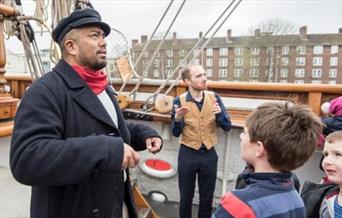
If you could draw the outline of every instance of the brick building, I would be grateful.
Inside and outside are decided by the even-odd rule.
[[[194,61],[204,66],[208,79],[219,81],[239,81],[262,82],[295,83],[319,83],[342,84],[342,28],[335,34],[307,34],[307,26],[302,26],[298,35],[273,35],[256,30],[254,36],[232,36],[232,31],[228,30],[225,37],[215,37],[210,42]],[[147,77],[153,79],[163,79],[167,78],[202,36],[200,32],[199,38],[183,39],[178,39],[175,32],[173,37],[165,41],[162,46],[148,71]],[[153,40],[150,45],[148,50],[143,56],[137,67],[137,72],[140,74],[147,65],[160,40]],[[132,40],[133,60],[137,59],[144,45],[147,41],[147,36],[143,35],[140,42],[137,40]],[[185,63],[189,63],[193,56],[200,49],[195,49]]]

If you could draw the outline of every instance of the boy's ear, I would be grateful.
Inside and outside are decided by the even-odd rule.
[[[264,155],[266,152],[264,145],[261,141],[257,141],[256,146],[257,146],[256,151],[256,157],[260,157]]]

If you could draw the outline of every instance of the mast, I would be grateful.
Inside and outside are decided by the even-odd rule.
[[[14,98],[9,94],[10,90],[7,88],[6,84],[7,82],[4,75],[6,72],[5,68],[6,62],[6,55],[4,39],[4,17],[9,16],[13,16],[17,14],[18,13],[14,8],[4,5],[2,1],[1,0],[0,7],[0,121],[6,119],[10,119],[14,118],[17,107],[17,104],[19,100]]]

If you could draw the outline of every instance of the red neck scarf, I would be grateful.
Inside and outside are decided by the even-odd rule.
[[[87,84],[96,95],[97,95],[103,91],[104,91],[105,88],[107,84],[107,74],[103,71],[102,70],[94,71],[88,68],[78,65],[74,64],[76,65],[72,65],[72,67]]]

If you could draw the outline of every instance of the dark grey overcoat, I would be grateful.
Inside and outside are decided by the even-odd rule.
[[[127,124],[118,106],[114,91],[108,86],[106,90],[112,100],[117,112],[118,120],[118,128],[113,122],[97,97],[66,61],[61,60],[53,70],[31,85],[25,94],[17,111],[11,145],[10,158],[10,164],[13,175],[21,183],[32,186],[31,213],[31,218],[77,218],[96,217],[109,218],[112,214],[116,217],[121,218],[122,214],[122,204],[125,199],[131,217],[136,217],[136,210],[134,206],[129,179],[124,185],[121,167],[123,156],[123,142],[130,144],[136,151],[147,149],[144,142],[147,137],[159,136],[157,132],[146,126],[139,124]]]

